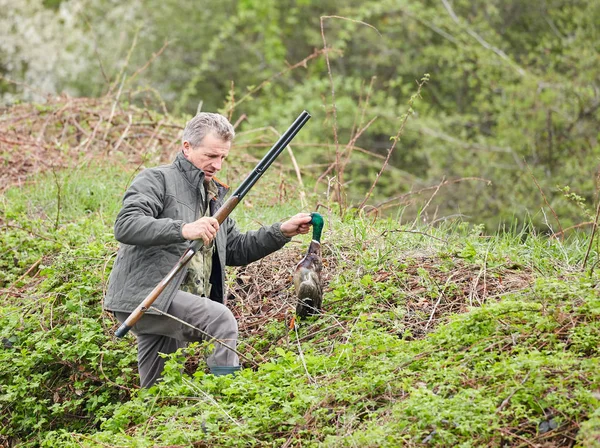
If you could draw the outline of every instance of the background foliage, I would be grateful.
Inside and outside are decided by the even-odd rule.
[[[385,214],[408,202],[405,193],[463,178],[472,179],[441,186],[424,218],[430,221],[459,214],[469,221],[484,222],[492,229],[517,217],[553,233],[592,218],[560,191],[568,185],[592,210],[597,188],[600,103],[598,59],[600,4],[588,1],[459,1],[419,2],[404,0],[350,1],[261,1],[247,0],[205,1],[201,4],[145,0],[124,3],[105,0],[31,0],[17,4],[6,0],[0,18],[5,35],[0,43],[0,70],[5,76],[0,87],[4,103],[37,98],[45,92],[89,96],[119,92],[131,101],[178,116],[198,110],[219,110],[231,116],[243,130],[270,125],[283,129],[303,107],[316,117],[304,141],[311,144],[297,155],[307,175],[321,176],[338,151],[356,135],[357,126],[377,117],[354,144],[375,154],[386,155],[416,83],[426,72],[431,76],[398,145],[369,203]],[[343,179],[348,206],[358,206],[382,161],[353,152]],[[556,210],[560,222],[537,212],[546,203]],[[547,197],[542,199],[534,178]]]

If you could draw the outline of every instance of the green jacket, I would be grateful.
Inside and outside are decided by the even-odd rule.
[[[121,243],[109,280],[108,290],[104,302],[104,308],[111,311],[132,312],[160,281],[176,264],[189,245],[182,235],[182,226],[204,215],[205,202],[204,172],[197,168],[180,153],[172,164],[144,170],[134,180],[124,195],[123,206],[116,219],[114,230],[116,239]],[[240,234],[233,219],[227,218],[220,227],[216,235],[211,276],[211,299],[223,303],[225,291],[225,266],[240,266],[253,262],[283,247],[290,239],[281,232],[279,223],[262,227],[258,230]],[[184,267],[152,305],[158,309],[166,312],[174,296],[188,272]],[[212,180],[217,183],[219,194],[210,201],[211,216],[221,205],[229,187]]]

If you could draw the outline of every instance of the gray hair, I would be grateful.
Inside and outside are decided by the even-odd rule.
[[[193,148],[197,148],[201,143],[205,136],[212,132],[224,141],[231,142],[235,136],[235,132],[231,123],[222,115],[214,113],[202,112],[199,113],[187,123],[183,133],[182,142],[188,141]]]

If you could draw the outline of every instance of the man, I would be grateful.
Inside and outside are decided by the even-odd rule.
[[[295,235],[309,233],[311,214],[301,213],[282,223],[277,223],[244,234],[239,232],[233,219],[228,217],[221,225],[212,216],[221,205],[228,188],[215,177],[229,152],[234,135],[234,128],[224,116],[210,113],[200,113],[186,124],[182,140],[182,150],[172,164],[144,170],[134,180],[124,195],[123,206],[116,219],[114,230],[116,239],[121,243],[110,277],[104,308],[113,312],[122,323],[178,261],[191,240],[202,239],[204,244],[185,269],[178,274],[152,306],[180,319],[201,330],[197,331],[169,317],[150,311],[146,312],[132,329],[138,339],[138,366],[142,387],[151,387],[160,377],[165,364],[159,353],[173,353],[188,342],[208,340],[207,334],[235,349],[238,335],[237,323],[231,311],[224,305],[225,283],[225,266],[244,265],[259,259],[281,248]],[[237,353],[216,341],[214,350],[206,360],[212,374],[232,374],[240,368]]]

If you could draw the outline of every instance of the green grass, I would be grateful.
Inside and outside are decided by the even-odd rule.
[[[0,202],[2,221],[0,348],[0,443],[22,446],[286,446],[526,446],[531,444],[595,446],[599,444],[600,336],[600,303],[595,249],[585,270],[581,266],[587,247],[587,236],[575,234],[564,242],[522,230],[483,236],[481,227],[453,221],[438,227],[411,227],[392,220],[374,220],[347,215],[343,221],[325,209],[324,255],[332,275],[326,288],[324,314],[301,322],[291,331],[281,319],[271,319],[240,348],[257,362],[258,368],[248,366],[235,378],[208,375],[201,359],[197,371],[181,374],[185,357],[174,354],[166,365],[165,381],[149,390],[138,390],[134,339],[117,340],[111,334],[116,323],[101,312],[101,300],[117,245],[112,236],[112,224],[132,171],[114,166],[96,166],[37,177],[30,187],[8,190]],[[303,209],[296,194],[281,195],[279,176],[269,174],[234,212],[241,228],[248,229],[287,217]],[[198,359],[199,347],[185,349],[189,357]],[[312,205],[321,199],[308,196]]]

